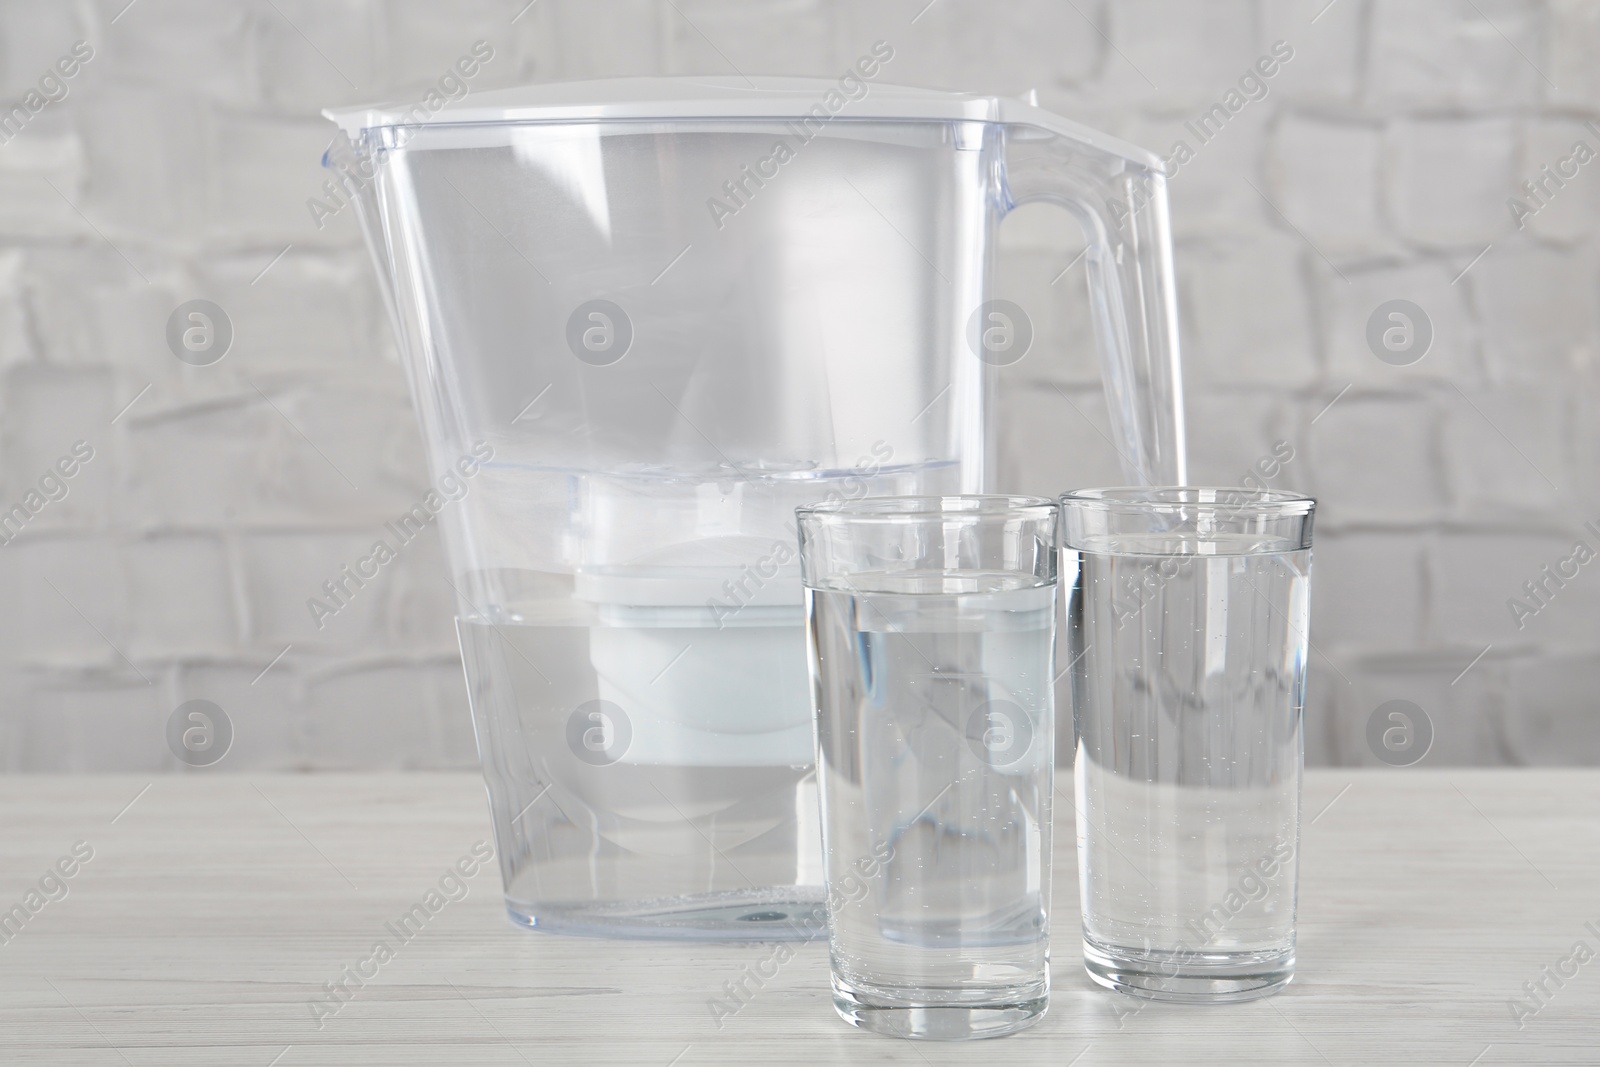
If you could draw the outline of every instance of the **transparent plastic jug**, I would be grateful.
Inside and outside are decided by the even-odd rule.
[[[540,86],[478,94],[445,109],[365,107],[328,113],[345,131],[326,160],[358,212],[389,301],[437,487],[436,509],[458,601],[460,641],[510,914],[529,926],[579,933],[672,938],[810,938],[825,930],[811,717],[793,509],[832,497],[988,491],[994,474],[993,391],[1016,327],[1010,307],[988,304],[998,224],[1017,204],[1048,200],[1070,210],[1086,233],[1089,290],[1114,434],[1131,482],[1172,484],[1184,481],[1182,410],[1164,177],[1157,157],[1017,101],[877,85],[864,75],[842,79],[640,79]]]

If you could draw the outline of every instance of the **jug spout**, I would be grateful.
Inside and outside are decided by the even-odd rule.
[[[1034,201],[1050,202],[1069,210],[1081,224],[1087,244],[1085,258],[1091,311],[1115,443],[1127,479],[1138,484],[1184,485],[1187,473],[1176,299],[1165,174],[1158,157],[1028,106],[1038,122],[1008,122],[1001,201],[1003,211]]]
[[[398,336],[402,336],[402,327],[396,303],[395,268],[390,252],[391,243],[384,238],[377,193],[378,170],[388,155],[366,143],[353,141],[342,129],[337,132],[320,160],[330,175],[323,187],[327,197],[312,201],[312,213],[319,227],[326,225],[328,219],[346,210],[354,212],[377,273],[385,305]]]

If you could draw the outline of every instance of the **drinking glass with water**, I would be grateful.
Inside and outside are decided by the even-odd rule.
[[[1202,488],[1141,488],[1074,491],[1062,497],[1063,580],[1074,721],[1079,867],[1086,968],[1096,983],[1153,999],[1213,1002],[1263,997],[1287,985],[1293,973],[1313,499],[1288,493]]]
[[[1047,500],[1026,497],[948,496],[875,498],[798,509],[811,683],[815,712],[834,1005],[846,1022],[901,1037],[956,1039],[996,1036],[1024,1028],[1047,1008],[1053,756],[1053,662],[1057,577],[1057,508]]]

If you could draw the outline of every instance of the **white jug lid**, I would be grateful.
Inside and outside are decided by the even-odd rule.
[[[528,85],[473,94],[459,102],[431,111],[414,100],[326,109],[323,114],[354,139],[365,129],[414,125],[593,121],[598,120],[802,119],[822,107],[821,117],[860,120],[963,120],[1032,126],[1065,136],[1152,169],[1162,166],[1156,154],[1033,106],[1032,97],[1017,99],[882,84],[851,71],[837,79],[758,76],[629,78]]]

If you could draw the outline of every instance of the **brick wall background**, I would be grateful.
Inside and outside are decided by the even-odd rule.
[[[1294,455],[1272,482],[1320,496],[1308,750],[1312,762],[1376,763],[1364,736],[1369,715],[1392,698],[1414,701],[1434,723],[1431,763],[1600,763],[1600,565],[1585,567],[1519,629],[1506,604],[1600,518],[1600,372],[1596,366],[1600,162],[1581,167],[1520,230],[1506,204],[1521,182],[1571,156],[1575,141],[1600,150],[1600,8],[1580,0],[938,0],[252,0],[0,2],[0,102],[17,103],[81,39],[95,54],[0,152],[0,500],[9,509],[81,440],[94,454],[0,555],[0,767],[10,770],[184,770],[165,745],[166,718],[188,698],[213,699],[233,718],[237,741],[219,770],[459,767],[475,760],[436,532],[429,533],[323,633],[306,625],[304,590],[364,549],[374,529],[424,492],[421,451],[394,347],[353,219],[345,211],[318,230],[305,203],[320,193],[327,104],[420,95],[480,37],[496,49],[474,90],[530,81],[657,73],[837,73],[879,37],[897,48],[887,81],[1012,94],[1038,89],[1042,105],[1167,153],[1180,137],[1196,150],[1172,181],[1194,481],[1235,485],[1282,441]],[[1040,346],[1004,382],[1006,487],[1041,492],[1119,481],[1089,352],[1075,245],[1061,217],[1032,207],[1008,220],[1002,289],[1034,315]],[[223,305],[237,330],[232,352],[209,368],[181,364],[164,343],[168,315],[194,297]],[[1391,299],[1413,300],[1433,324],[1432,350],[1410,367],[1380,362],[1366,342],[1368,316]],[[1205,145],[1185,130],[1281,39],[1294,57]]]

